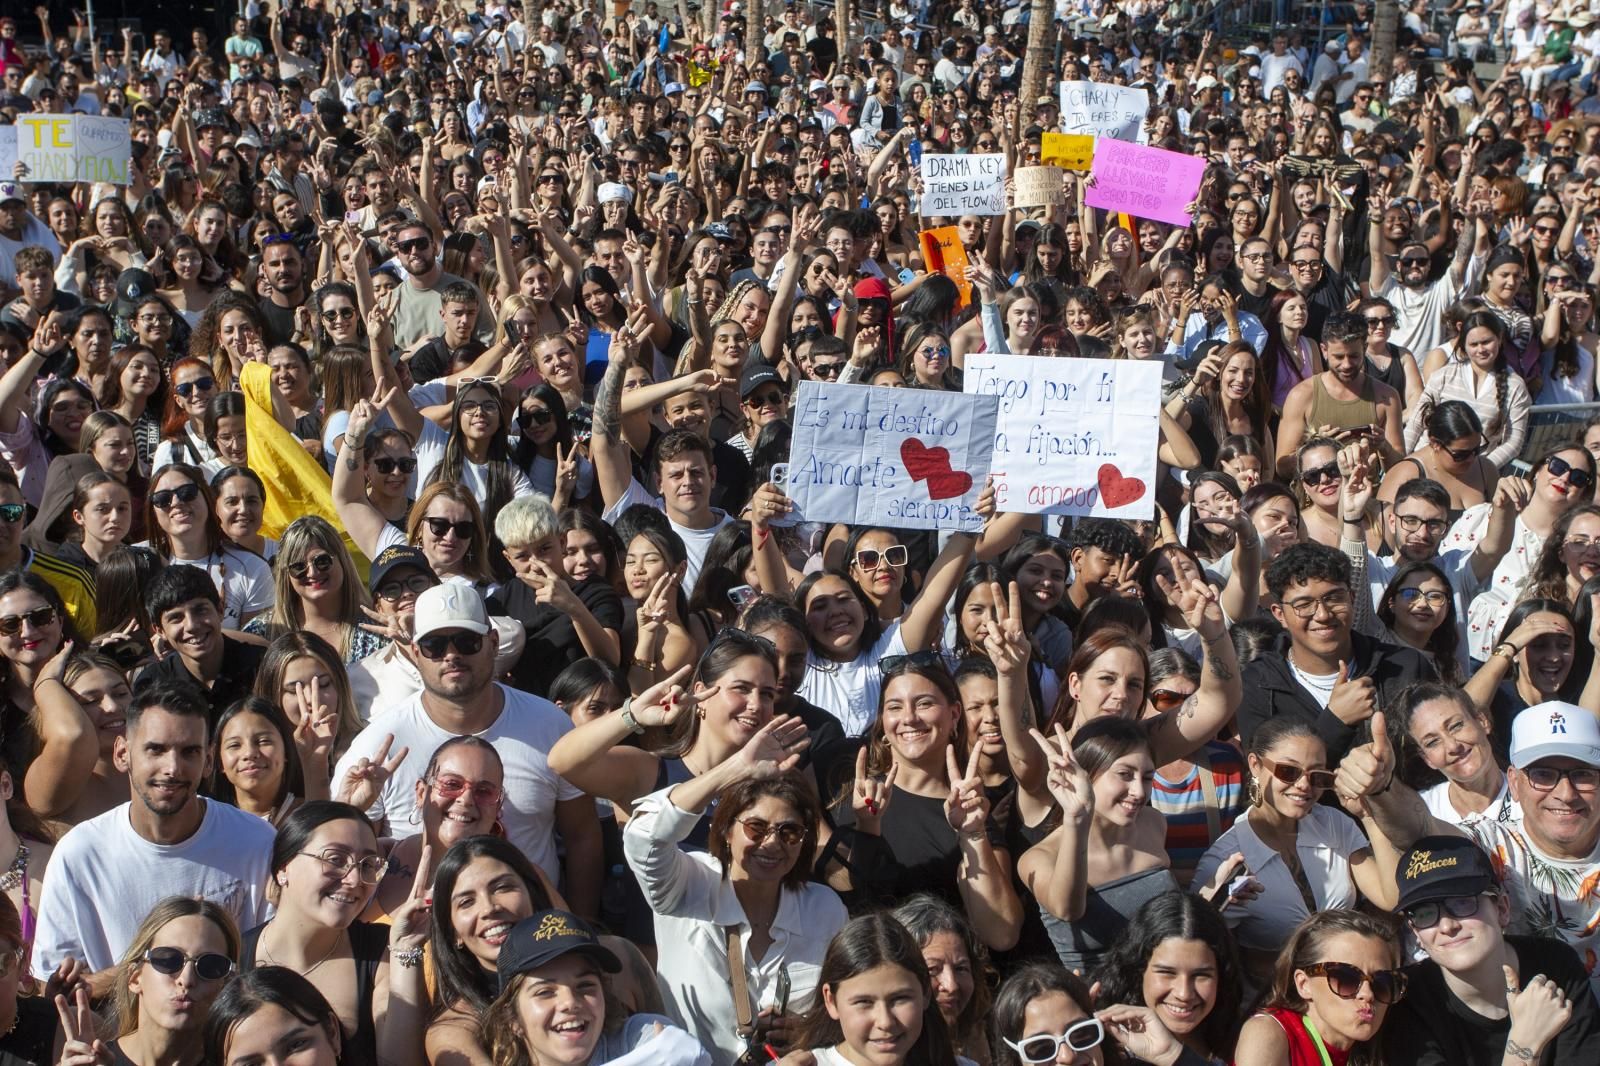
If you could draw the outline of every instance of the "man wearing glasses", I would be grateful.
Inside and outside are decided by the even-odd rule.
[[[1456,827],[1433,816],[1418,793],[1396,777],[1393,745],[1386,733],[1352,750],[1339,766],[1335,788],[1343,804],[1365,805],[1364,826],[1380,862],[1394,861],[1406,849],[1418,849],[1425,838],[1468,836],[1497,859],[1510,931],[1564,940],[1578,954],[1590,994],[1600,998],[1600,969],[1591,962],[1600,948],[1600,910],[1593,888],[1600,879],[1600,719],[1581,706],[1550,700],[1519,712],[1511,726],[1509,790],[1519,816],[1503,823],[1489,817]],[[1517,967],[1483,992],[1510,992],[1512,1029],[1522,1036],[1537,1036],[1518,1024],[1515,996],[1533,993],[1533,975]],[[1469,917],[1464,899],[1441,919],[1456,924]],[[1470,957],[1470,938],[1458,934],[1453,945]],[[1541,1062],[1537,1053],[1525,1057],[1508,1047],[1506,1057]],[[1547,1057],[1542,1061],[1577,1062],[1585,1058]],[[1459,982],[1451,982],[1457,996],[1471,992]],[[1472,1055],[1462,1059],[1417,1060],[1471,1062],[1484,1060]],[[1454,698],[1465,707],[1469,701],[1463,692]],[[1553,1014],[1558,1008],[1552,996],[1546,1010]],[[1426,951],[1431,938],[1418,935]],[[1396,862],[1397,879],[1406,869]]]
[[[1259,728],[1270,719],[1289,715],[1311,724],[1326,744],[1328,765],[1335,766],[1353,746],[1370,735],[1366,723],[1379,708],[1397,700],[1407,685],[1436,676],[1432,664],[1418,651],[1378,641],[1352,629],[1354,595],[1350,563],[1338,550],[1310,541],[1289,546],[1267,569],[1266,580],[1272,601],[1271,614],[1286,630],[1275,649],[1244,665],[1243,688],[1253,696],[1238,709],[1240,735],[1248,746]]]
[[[1406,968],[1407,995],[1391,1008],[1382,1030],[1387,1061],[1414,1063],[1498,1063],[1532,1053],[1527,1061],[1567,1062],[1600,1061],[1600,1006],[1593,1001],[1584,967],[1571,948],[1550,938],[1508,934],[1512,901],[1500,887],[1488,857],[1475,842],[1454,836],[1423,837],[1401,856],[1398,867],[1399,909],[1428,960]]]
[[[1426,352],[1445,343],[1445,314],[1462,297],[1470,262],[1487,256],[1491,240],[1481,211],[1471,210],[1461,229],[1449,269],[1437,279],[1429,280],[1431,252],[1421,240],[1405,240],[1392,256],[1387,252],[1381,227],[1385,205],[1379,197],[1373,197],[1368,206],[1370,257],[1369,284],[1371,295],[1385,299],[1395,308],[1395,320],[1390,342],[1413,352]]]

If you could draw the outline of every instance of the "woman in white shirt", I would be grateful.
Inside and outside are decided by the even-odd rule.
[[[149,534],[149,546],[171,565],[192,565],[209,572],[222,597],[224,628],[236,630],[274,605],[274,588],[271,568],[258,556],[236,546],[221,532],[211,490],[201,471],[187,464],[170,464],[156,473],[146,500],[146,527]]]
[[[625,854],[655,915],[659,973],[669,1013],[710,1049],[718,1066],[731,1066],[751,1044],[789,1045],[793,1021],[786,1012],[809,1010],[817,991],[822,961],[832,935],[844,926],[848,914],[834,890],[811,880],[821,814],[812,786],[794,769],[806,744],[804,732],[785,728],[786,719],[777,719],[758,730],[737,754],[706,772],[644,798],[635,807],[624,833]],[[715,801],[707,842],[708,852],[685,852],[680,846]],[[732,989],[742,979],[748,1001]]]
[[[1412,452],[1420,444],[1428,414],[1435,405],[1450,400],[1462,400],[1473,406],[1484,428],[1484,438],[1489,446],[1484,458],[1491,466],[1499,467],[1519,455],[1528,432],[1532,401],[1522,376],[1509,370],[1506,351],[1513,341],[1502,317],[1493,311],[1479,311],[1466,316],[1450,362],[1428,373],[1421,397],[1413,408],[1405,430],[1406,449]]]
[[[1392,877],[1384,877],[1359,826],[1346,814],[1317,802],[1322,792],[1332,786],[1334,774],[1327,767],[1325,743],[1309,722],[1280,716],[1263,725],[1251,740],[1246,758],[1252,775],[1252,806],[1206,851],[1195,872],[1195,884],[1211,884],[1236,852],[1244,856],[1243,870],[1260,883],[1262,891],[1252,898],[1237,897],[1223,915],[1237,935],[1246,967],[1259,977],[1266,977],[1279,950],[1299,923],[1319,910],[1353,907],[1362,896],[1386,911],[1397,906],[1397,889]]]
[[[1485,818],[1504,823],[1512,819],[1517,808],[1511,801],[1505,772],[1497,762],[1490,739],[1492,719],[1463,692],[1453,686],[1426,681],[1409,687],[1394,712],[1399,730],[1413,741],[1427,768],[1444,776],[1444,781],[1418,790],[1431,815],[1450,824],[1465,825]]]
[[[414,438],[417,462],[417,484],[422,487],[435,482],[464,484],[471,489],[485,515],[494,515],[513,498],[534,493],[528,474],[512,461],[507,426],[516,413],[514,406],[508,413],[499,385],[493,380],[480,379],[462,383],[452,403],[448,433],[424,417],[406,393],[397,387],[386,394],[386,410],[397,426]]]

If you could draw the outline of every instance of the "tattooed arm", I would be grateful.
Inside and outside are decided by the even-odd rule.
[[[1151,737],[1153,758],[1158,766],[1190,755],[1218,736],[1234,715],[1242,700],[1242,682],[1233,644],[1225,628],[1216,592],[1200,582],[1181,592],[1168,582],[1158,581],[1171,602],[1182,609],[1190,626],[1198,632],[1203,643],[1203,657],[1200,688],[1176,709],[1145,721]],[[1196,605],[1191,598],[1197,594],[1208,602]]]
[[[622,426],[621,397],[623,377],[632,360],[634,350],[631,330],[625,327],[613,333],[605,374],[596,392],[593,414],[593,434],[591,442],[591,455],[604,504],[608,508],[627,494],[632,478],[630,456]]]

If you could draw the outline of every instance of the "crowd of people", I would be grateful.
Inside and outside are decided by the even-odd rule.
[[[1600,418],[1549,423],[1534,407],[1595,402],[1600,234],[1600,29],[1586,8],[1522,1],[1406,6],[1393,60],[1373,64],[1369,5],[1337,6],[1321,37],[1194,30],[1186,4],[1058,4],[1043,96],[1021,98],[1031,6],[878,0],[853,13],[790,2],[766,17],[668,4],[271,0],[243,5],[227,36],[159,20],[104,35],[77,13],[0,14],[0,127],[35,113],[123,118],[131,134],[128,184],[49,183],[19,160],[0,185],[0,1066],[843,1066],[1555,1064],[1600,1062]],[[785,491],[796,398],[804,382],[960,392],[972,353],[1158,362],[1163,376],[1154,505],[1139,521],[1008,512],[980,485],[981,529],[935,530],[805,521]],[[926,215],[918,163],[925,154],[1001,153],[1010,175],[1065,126],[1057,82],[1093,80],[1147,91],[1142,141],[1207,161],[1186,227],[1087,208],[1088,174],[1067,172],[1058,202],[990,217]],[[969,264],[950,271],[918,234],[950,226]]]

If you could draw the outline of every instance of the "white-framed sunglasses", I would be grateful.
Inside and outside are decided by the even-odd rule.
[[[1041,1034],[1026,1037],[1018,1042],[1003,1037],[1004,1041],[1025,1063],[1038,1064],[1053,1062],[1058,1056],[1059,1050],[1063,1045],[1073,1052],[1083,1052],[1099,1046],[1104,1038],[1104,1026],[1098,1018],[1090,1017],[1068,1027],[1065,1033],[1060,1036]]]

